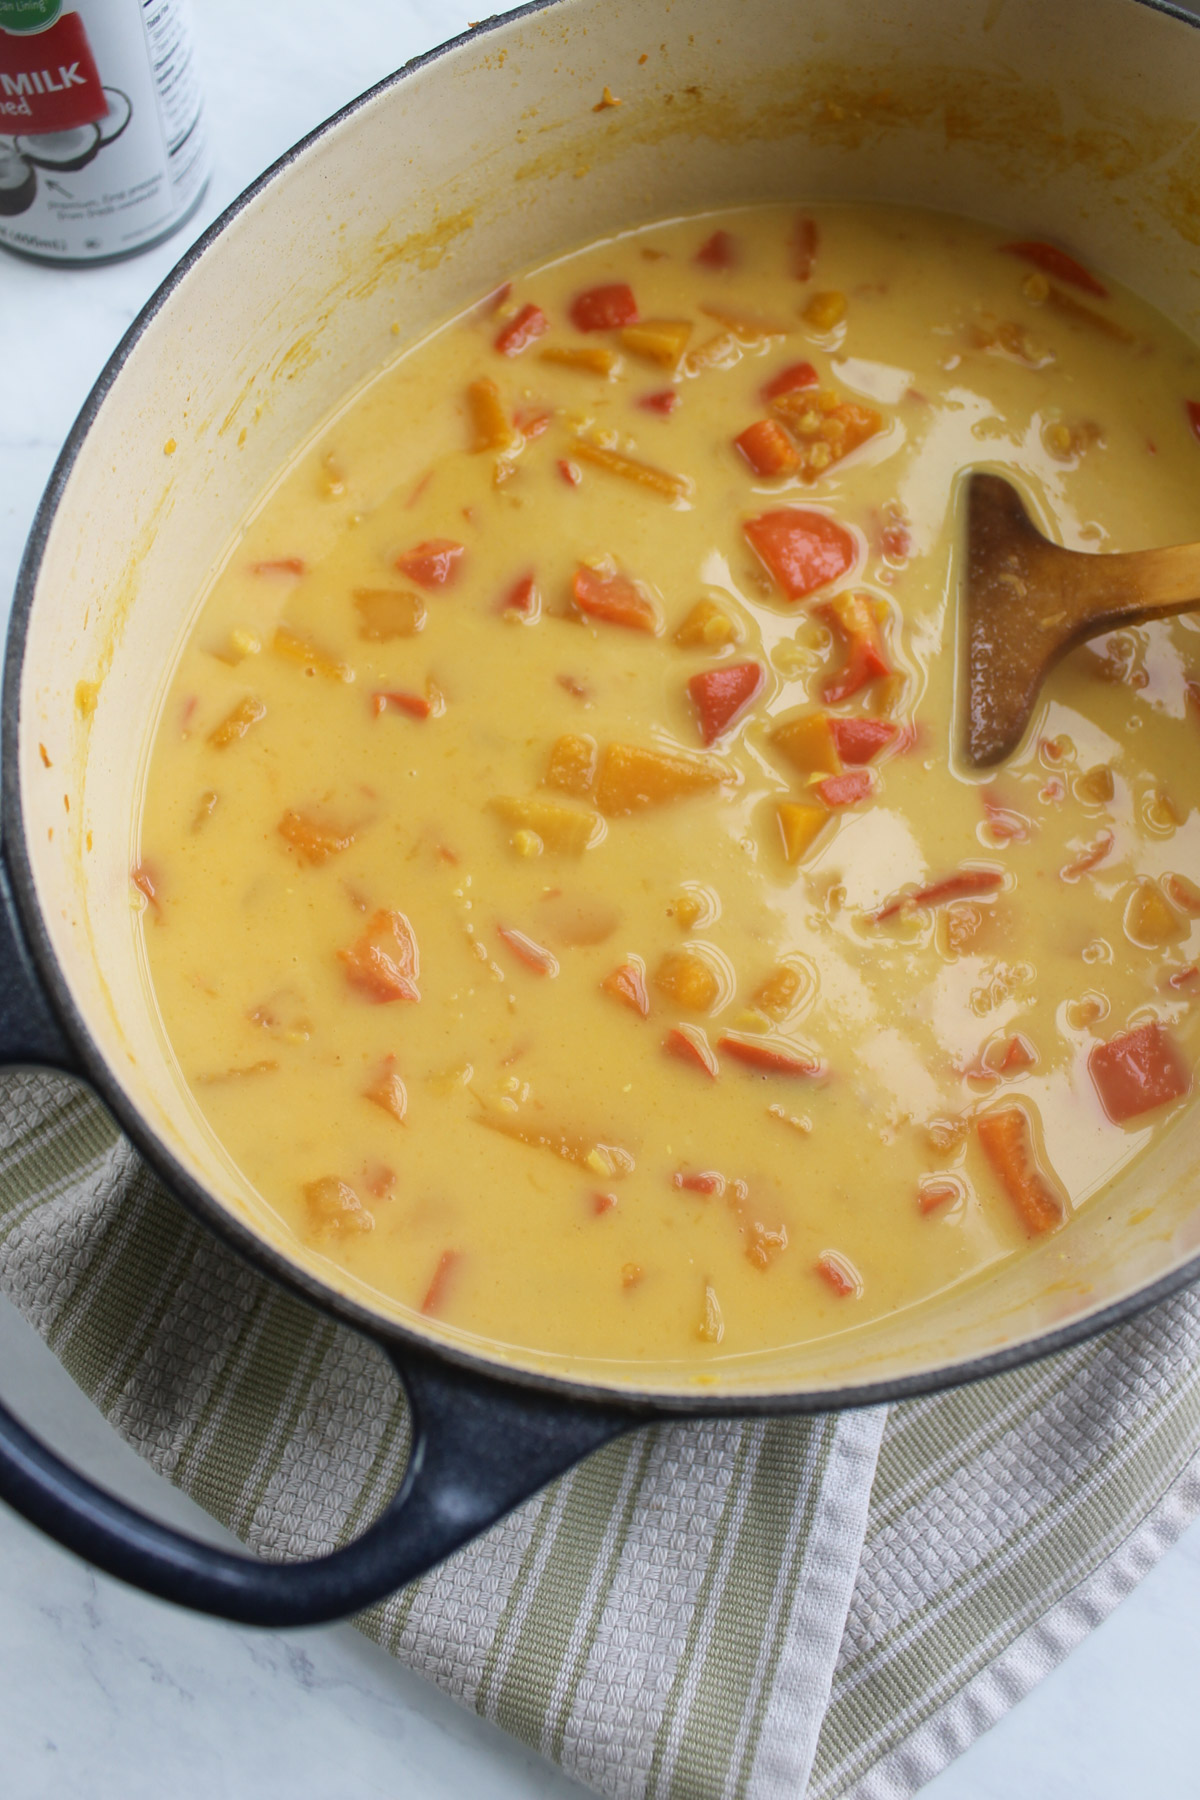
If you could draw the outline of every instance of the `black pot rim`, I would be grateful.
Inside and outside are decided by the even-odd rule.
[[[304,1268],[236,1217],[180,1163],[129,1099],[78,1013],[41,915],[21,807],[18,759],[20,689],[29,624],[42,559],[57,511],[79,452],[105,400],[145,332],[195,266],[211,252],[229,226],[306,151],[370,102],[465,45],[540,13],[570,4],[570,0],[528,0],[527,4],[491,19],[414,59],[358,96],[297,142],[241,193],[186,252],[138,314],[104,367],[70,430],[41,499],[19,568],[7,640],[0,722],[0,832],[18,913],[42,987],[88,1084],[175,1198],[254,1268],[337,1321],[398,1352],[442,1360],[468,1372],[591,1406],[621,1407],[645,1417],[751,1416],[823,1413],[919,1397],[998,1375],[1063,1351],[1133,1318],[1200,1279],[1200,1253],[1163,1277],[1117,1302],[1017,1344],[922,1372],[840,1388],[758,1393],[647,1390],[551,1374],[428,1335],[400,1321],[381,1316]],[[1200,29],[1200,19],[1166,0],[1127,1]]]

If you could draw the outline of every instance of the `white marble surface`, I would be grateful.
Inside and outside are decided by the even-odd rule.
[[[535,1756],[452,1704],[345,1626],[277,1635],[241,1630],[173,1611],[94,1574],[0,1508],[0,1794],[7,1800],[161,1800],[325,1800],[462,1800],[563,1800],[583,1792]],[[188,243],[269,161],[330,112],[408,58],[464,28],[472,0],[285,0],[193,0],[218,159],[205,207],[184,234],[133,262],[90,272],[66,274],[0,259],[0,618],[7,608],[23,541],[59,444],[118,337]],[[1200,1527],[1198,1523],[1106,1624],[964,1756],[923,1791],[925,1800],[1132,1800],[1200,1796]],[[217,1528],[119,1443],[12,1308],[0,1300],[0,1392],[39,1430],[110,1486],[181,1524],[218,1536]]]

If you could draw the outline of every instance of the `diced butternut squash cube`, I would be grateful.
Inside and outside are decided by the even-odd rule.
[[[243,737],[251,727],[266,716],[266,707],[262,700],[254,696],[247,696],[240,701],[209,734],[209,743],[217,748],[226,748]]]
[[[498,796],[489,802],[491,808],[508,824],[520,830],[532,831],[539,837],[547,850],[573,856],[581,855],[600,836],[601,822],[595,813],[566,807],[553,802],[536,798],[527,799]]]
[[[684,1011],[709,1012],[718,998],[720,986],[715,972],[707,959],[695,951],[682,949],[668,952],[662,959],[654,975],[654,985],[662,995]]]
[[[374,1228],[375,1217],[362,1203],[353,1187],[336,1176],[325,1176],[304,1184],[303,1189],[310,1227],[315,1237],[340,1236],[368,1232]]]
[[[795,802],[786,801],[777,803],[776,813],[785,861],[794,866],[803,860],[828,821],[830,814],[823,808]]]
[[[587,797],[591,792],[595,775],[597,756],[597,746],[592,738],[583,734],[568,733],[559,737],[552,746],[544,782],[548,786],[579,797]]]
[[[645,747],[616,743],[607,745],[601,757],[595,798],[601,812],[609,816],[624,816],[712,791],[735,778],[728,766],[715,757],[687,756]]]
[[[412,637],[424,628],[427,616],[424,603],[419,596],[409,591],[389,589],[355,589],[353,593],[354,604],[359,617],[359,636],[366,641],[383,642]]]
[[[674,319],[653,319],[636,322],[623,328],[620,335],[621,346],[632,354],[666,368],[674,368],[682,356],[691,335],[693,327],[690,321]]]
[[[317,866],[349,848],[355,840],[355,831],[339,827],[306,811],[290,809],[282,816],[277,830],[287,845],[306,863]]]
[[[831,331],[845,319],[847,307],[845,293],[835,290],[814,293],[804,307],[803,316],[806,324],[814,331],[823,334]]]
[[[1186,934],[1187,929],[1181,916],[1170,904],[1157,882],[1149,879],[1144,879],[1138,882],[1126,906],[1124,918],[1125,933],[1133,942],[1145,947],[1156,947],[1182,939]]]
[[[797,970],[786,964],[778,964],[760,985],[753,995],[754,1004],[771,1018],[777,1020],[784,1018],[795,1004],[805,984]]]
[[[700,599],[691,609],[674,634],[674,642],[681,647],[713,650],[738,643],[741,637],[741,629],[737,622],[710,599]]]
[[[828,717],[820,713],[812,713],[784,722],[771,733],[771,742],[801,774],[839,774],[842,766]]]

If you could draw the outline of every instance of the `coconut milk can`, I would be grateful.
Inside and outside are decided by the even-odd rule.
[[[203,115],[186,0],[0,0],[0,246],[40,261],[77,266],[113,260],[152,246],[181,225],[200,201],[210,171]]]

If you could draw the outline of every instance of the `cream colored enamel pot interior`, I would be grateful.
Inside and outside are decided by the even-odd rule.
[[[915,202],[984,217],[1021,236],[1058,236],[1200,335],[1200,31],[1132,0],[563,0],[475,35],[364,101],[280,168],[189,266],[146,327],[100,403],[57,506],[40,569],[21,686],[19,778],[28,847],[45,922],[79,1014],[133,1106],[221,1206],[342,1295],[386,1321],[387,1307],[304,1252],[237,1178],[182,1094],[145,993],[128,885],[136,798],[158,691],[215,555],[297,444],[398,346],[455,310],[522,265],[635,222],[746,200],[821,197]],[[992,1277],[886,1323],[769,1357],[713,1365],[694,1394],[789,1394],[926,1376],[1073,1325],[1169,1278],[1200,1250],[1200,1106],[1132,1178],[1086,1208],[1068,1231]],[[689,1392],[687,1378],[668,1368],[562,1367],[522,1355],[523,1367],[667,1394]],[[606,83],[622,106],[594,111]]]

